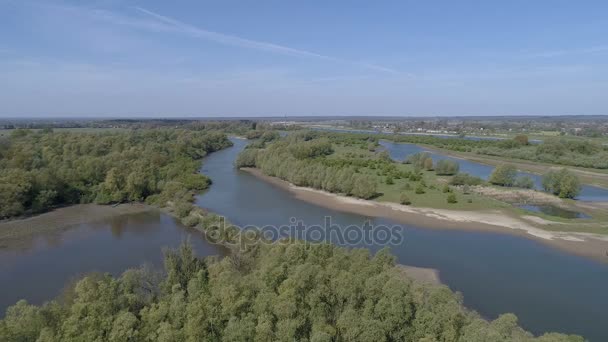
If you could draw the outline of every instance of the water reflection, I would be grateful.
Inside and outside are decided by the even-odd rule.
[[[195,250],[199,256],[224,255],[228,252],[221,247],[207,243],[199,232],[185,227],[171,217],[158,211],[141,213],[124,215],[92,223],[82,224],[68,227],[61,231],[45,234],[15,248],[9,247],[0,250],[0,282],[2,289],[0,296],[0,312],[3,317],[6,307],[23,298],[32,303],[39,304],[58,295],[66,282],[76,276],[92,272],[108,272],[114,275],[118,275],[127,269],[147,263],[158,267],[162,267],[162,247],[175,247],[190,236]]]

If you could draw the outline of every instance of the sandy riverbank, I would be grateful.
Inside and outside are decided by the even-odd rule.
[[[17,247],[21,244],[27,244],[29,240],[36,236],[64,230],[76,225],[98,221],[123,215],[140,213],[155,210],[153,207],[144,204],[136,203],[131,204],[121,204],[116,206],[106,205],[87,204],[75,205],[56,209],[46,213],[22,219],[14,219],[0,222],[0,248]]]
[[[274,177],[267,176],[257,169],[243,168],[242,170],[292,193],[296,198],[336,210],[374,217],[382,217],[394,220],[405,224],[436,229],[451,229],[471,231],[506,233],[526,237],[563,250],[567,252],[604,262],[608,262],[608,236],[595,234],[572,232],[559,232],[544,230],[542,226],[552,222],[546,221],[541,218],[534,216],[512,217],[498,210],[478,211],[464,211],[428,208],[417,208],[393,203],[372,201],[343,196],[309,188],[299,187]]]

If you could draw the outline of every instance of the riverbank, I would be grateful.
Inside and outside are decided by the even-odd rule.
[[[475,211],[465,211],[412,207],[394,203],[365,200],[343,196],[309,188],[299,187],[277,178],[264,175],[260,170],[249,168],[240,169],[289,192],[297,198],[315,204],[337,210],[375,217],[382,217],[394,220],[401,223],[436,229],[449,229],[512,234],[535,240],[570,253],[608,263],[608,236],[587,233],[573,232],[563,232],[544,230],[543,226],[556,223],[534,216],[528,216],[516,217],[508,215],[499,210]]]
[[[95,222],[114,217],[151,211],[158,209],[141,203],[134,203],[132,204],[122,204],[114,206],[110,205],[82,204],[59,208],[45,213],[34,216],[21,219],[12,219],[0,223],[0,248],[17,248],[29,244],[35,237],[46,234],[62,231],[76,225]]]

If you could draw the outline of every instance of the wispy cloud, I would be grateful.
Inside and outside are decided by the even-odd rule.
[[[350,61],[309,51],[289,47],[272,43],[248,39],[226,34],[216,32],[202,29],[140,7],[134,7],[138,11],[157,20],[162,23],[170,25],[175,31],[195,37],[216,42],[221,44],[287,55],[309,58],[314,58],[341,63],[345,63],[377,71],[389,73],[399,73],[396,70],[383,66],[367,63]]]

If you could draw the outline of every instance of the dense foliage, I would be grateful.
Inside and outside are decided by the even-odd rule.
[[[294,134],[268,145],[266,148],[247,148],[237,157],[236,167],[255,167],[260,169],[264,174],[286,180],[298,186],[305,186],[367,199],[374,197],[377,193],[375,181],[368,176],[357,172],[358,167],[368,165],[368,161],[360,160],[365,165],[356,165],[357,161],[329,159],[324,158],[333,153],[332,142],[323,133],[313,132],[306,132],[298,134]],[[349,136],[330,135],[335,139],[349,139]],[[359,142],[363,148],[367,149],[369,141]]]
[[[562,198],[574,198],[580,193],[581,185],[577,176],[567,169],[562,169],[558,170],[552,170],[543,176],[542,182],[544,190],[554,194]]]
[[[128,270],[117,278],[106,275],[89,275],[68,288],[61,297],[40,307],[21,301],[8,309],[5,319],[0,322],[0,341],[18,341],[443,341],[484,342],[488,341],[549,342],[580,342],[583,338],[552,333],[536,338],[520,328],[514,315],[506,313],[490,323],[463,308],[461,300],[446,287],[430,287],[411,282],[394,268],[394,258],[384,250],[372,257],[366,249],[349,250],[326,244],[306,244],[302,242],[286,242],[272,245],[258,245],[239,255],[234,254],[221,260],[197,258],[189,245],[165,252],[165,272],[161,274],[149,268]]]
[[[200,164],[198,160],[209,153],[228,146],[232,144],[223,133],[169,129],[137,130],[106,133],[54,133],[50,131],[31,132],[26,130],[15,130],[10,138],[0,143],[0,218],[16,216],[27,213],[44,211],[58,205],[93,202],[102,204],[144,200],[153,201],[159,197],[170,200],[175,192],[187,190],[202,190],[208,186],[210,180],[197,172]]]
[[[489,178],[489,183],[496,185],[509,187],[514,185],[516,180],[517,175],[517,171],[516,167],[510,164],[501,164],[494,169]]]

